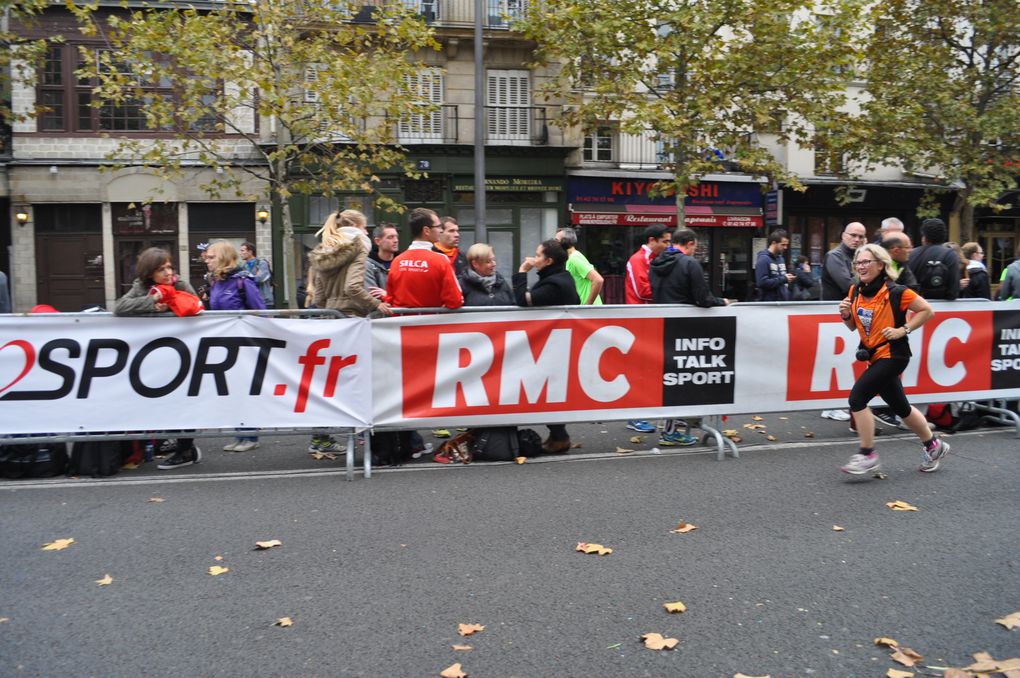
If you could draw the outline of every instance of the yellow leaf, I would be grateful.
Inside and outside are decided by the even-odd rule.
[[[832,530],[837,532],[841,532],[845,531],[845,528],[835,524],[832,526]],[[876,639],[876,645],[877,643],[877,639]]]
[[[452,645],[451,648],[456,651],[469,651],[473,650],[473,647],[469,645]]]
[[[640,444],[643,442],[643,438],[644,437],[635,435],[636,436],[633,436],[628,440],[632,443],[636,444]]]
[[[752,416],[752,418],[753,421],[763,421],[764,419],[763,417],[756,415]]]
[[[213,557],[213,559],[218,562],[220,562],[224,560],[223,556],[219,555]]]
[[[293,625],[293,620],[289,617],[284,617],[277,619],[273,626],[285,627],[289,627]]]
[[[680,601],[669,603],[665,603],[663,606],[667,612],[672,613],[682,613],[687,610],[686,606]]]
[[[903,647],[897,647],[896,651],[889,656],[892,660],[905,666],[912,667],[923,658],[921,655],[909,648]]]
[[[149,499],[147,503],[162,503],[166,500],[160,497],[153,497]]]
[[[894,648],[898,647],[898,642],[892,638],[884,637],[876,637],[873,642],[877,646],[882,646]]]
[[[771,435],[771,434],[766,436],[766,439],[770,441],[774,441],[778,439],[773,435]]]
[[[901,671],[896,669],[890,668],[885,675],[886,678],[912,678],[915,674],[912,672]]]
[[[634,449],[624,448],[617,446],[616,451],[618,454],[622,454],[634,452]]]
[[[1009,614],[1002,618],[994,620],[999,624],[1005,627],[1006,629],[1011,630],[1015,628],[1020,628],[1020,611]]]
[[[690,532],[694,530],[698,529],[698,527],[692,524],[684,522],[680,522],[676,529],[671,530],[672,533],[679,533],[681,534]]]
[[[475,624],[462,624],[464,623],[458,625],[458,633],[462,636],[470,636],[485,629],[485,625]]]
[[[325,454],[320,452],[313,452],[309,454],[313,459],[317,460],[321,460],[325,458]]]
[[[588,554],[596,553],[599,555],[607,555],[612,553],[613,549],[604,546],[600,544],[579,542],[577,545],[575,550]]]
[[[732,435],[734,436],[729,436],[730,440],[731,440],[735,443],[743,442],[742,441],[742,437],[738,435]]]
[[[727,437],[731,437],[737,435],[737,430],[735,429],[726,429],[722,431],[722,434]]]
[[[440,674],[441,678],[468,678],[468,675],[462,671],[462,667],[460,663],[455,663],[445,669]]]
[[[966,671],[960,669],[954,668],[950,668],[943,674],[943,678],[971,678],[972,674]]]
[[[139,468],[141,464],[135,463],[128,463],[121,466],[122,470],[135,470]]]
[[[519,457],[515,457],[514,461],[519,465],[525,463],[528,457],[520,456]]]
[[[209,568],[208,573],[213,576],[217,576],[227,572],[229,572],[229,568],[220,566],[213,566]]]
[[[663,650],[672,649],[680,642],[674,638],[668,638],[658,633],[646,633],[641,636],[646,648],[654,650]]]
[[[894,501],[886,503],[886,506],[896,511],[918,511],[918,508],[906,502],[899,500]]]
[[[42,550],[52,551],[65,549],[76,541],[72,538],[61,538],[42,546]]]
[[[255,542],[257,550],[263,550],[271,548],[282,545],[282,541],[274,539],[273,540],[263,541],[259,541]]]
[[[113,580],[110,574],[105,574],[103,578],[99,580],[95,580],[96,583],[101,586],[106,586],[112,583]]]

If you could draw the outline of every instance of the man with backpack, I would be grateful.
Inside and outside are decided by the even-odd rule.
[[[920,295],[929,300],[956,300],[960,295],[960,263],[958,255],[951,249],[944,246],[948,236],[946,225],[941,219],[933,218],[924,220],[921,226],[922,246],[914,249],[909,255],[908,264],[920,286]]]
[[[246,241],[240,247],[239,252],[246,269],[254,278],[266,308],[271,308],[274,303],[274,297],[272,280],[273,276],[272,268],[267,260],[256,256],[256,249],[253,243]]]

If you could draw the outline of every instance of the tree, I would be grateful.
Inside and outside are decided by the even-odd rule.
[[[106,48],[83,52],[85,65],[78,76],[94,79],[94,106],[141,108],[149,129],[171,133],[162,139],[119,138],[118,149],[107,158],[116,166],[143,165],[166,177],[178,176],[186,167],[214,167],[226,169],[202,185],[213,196],[232,189],[239,196],[246,176],[262,181],[281,210],[284,276],[289,290],[294,281],[293,236],[289,199],[293,194],[334,194],[353,191],[374,194],[380,207],[401,209],[375,190],[381,170],[401,170],[415,177],[402,148],[393,144],[396,120],[431,115],[431,108],[407,90],[423,66],[415,58],[416,51],[439,47],[421,17],[397,2],[377,9],[369,16],[358,13],[363,5],[310,0],[260,0],[256,2],[226,2],[211,11],[184,5],[99,14],[95,8],[75,8],[88,32],[104,37]],[[288,293],[289,306],[295,307],[295,294]]]
[[[859,116],[847,127],[841,143],[847,156],[867,165],[897,163],[907,172],[930,174],[955,192],[950,224],[959,223],[961,242],[974,239],[974,207],[983,205],[998,210],[1010,207],[999,200],[1006,191],[1016,190],[1020,171],[1020,17],[1015,0],[883,0],[874,7],[870,19],[874,30],[867,44],[868,85]]]
[[[842,102],[854,57],[853,41],[845,39],[853,31],[856,3],[851,0],[832,2],[824,15],[811,11],[817,3],[803,0],[550,0],[529,15],[520,28],[538,44],[537,58],[542,65],[558,61],[562,67],[554,85],[567,100],[563,120],[588,132],[612,120],[624,134],[653,134],[664,150],[675,179],[659,186],[659,193],[676,192],[679,223],[684,224],[683,195],[702,175],[723,169],[721,156],[744,172],[783,181],[793,188],[804,189],[797,179],[769,150],[758,133],[769,133],[775,141],[808,140],[815,121],[831,119]]]

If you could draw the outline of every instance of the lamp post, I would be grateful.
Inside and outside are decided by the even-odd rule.
[[[483,59],[483,19],[486,0],[475,0],[474,51],[475,88],[474,97],[474,197],[475,219],[475,242],[487,243],[485,179],[485,157],[484,128],[486,116],[485,105],[485,75]]]

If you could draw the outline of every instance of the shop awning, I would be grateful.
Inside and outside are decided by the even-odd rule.
[[[575,225],[588,226],[645,226],[653,224],[662,224],[672,227],[677,225],[676,213],[654,212],[624,212],[620,211],[606,212],[584,211],[571,211],[571,223]],[[734,227],[757,228],[764,226],[764,216],[755,215],[693,214],[687,213],[685,217],[686,227]]]

